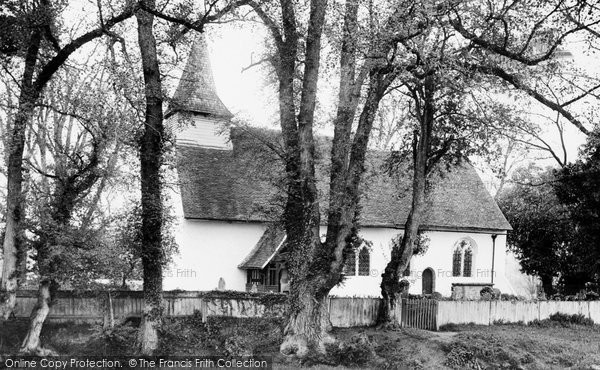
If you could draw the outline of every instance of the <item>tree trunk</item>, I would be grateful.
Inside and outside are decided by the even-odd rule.
[[[34,30],[31,35],[25,59],[25,66],[21,82],[21,88],[18,111],[13,124],[9,141],[9,150],[7,168],[7,205],[6,222],[3,245],[3,265],[0,289],[0,317],[8,320],[16,304],[16,291],[20,283],[19,277],[23,275],[19,270],[24,265],[21,261],[27,256],[23,242],[22,217],[22,183],[23,179],[22,172],[22,165],[25,142],[25,132],[27,123],[33,113],[36,101],[40,92],[33,88],[33,77],[39,51],[41,35],[39,30]]]
[[[556,293],[553,284],[553,276],[549,275],[543,275],[541,276],[540,276],[542,284],[543,290],[547,298],[549,298]]]
[[[433,77],[429,76],[425,79],[421,96],[414,92],[413,99],[423,99],[423,107],[420,113],[419,131],[414,133],[413,144],[413,166],[412,199],[411,209],[406,222],[401,242],[399,246],[395,244],[391,253],[391,258],[382,275],[381,290],[383,299],[378,320],[378,325],[396,327],[399,323],[396,313],[396,307],[398,296],[400,292],[400,278],[410,262],[417,240],[425,205],[426,185],[426,179],[431,165],[428,161],[434,118],[434,94]]]
[[[31,313],[29,330],[23,342],[19,352],[25,354],[31,354],[41,356],[46,356],[55,354],[50,350],[41,348],[40,337],[41,331],[46,318],[50,310],[51,303],[55,292],[55,287],[53,283],[47,280],[45,280],[40,283],[38,293],[38,300]]]
[[[139,11],[136,15],[138,26],[138,41],[141,54],[145,85],[146,106],[144,134],[141,139],[140,148],[141,176],[142,234],[142,254],[144,302],[143,313],[139,334],[140,352],[145,355],[150,355],[158,348],[158,335],[157,331],[162,319],[162,274],[163,264],[162,235],[162,187],[160,169],[162,163],[163,143],[164,134],[162,104],[162,91],[155,39],[153,32],[153,15],[144,11]],[[153,9],[155,5],[153,0],[146,0],[145,5]]]
[[[291,306],[284,332],[284,340],[280,348],[281,353],[288,355],[292,355],[303,358],[310,352],[325,353],[327,344],[335,343],[334,339],[329,333],[332,327],[329,319],[329,315],[327,295],[320,297],[317,291],[315,282],[305,280],[295,285],[295,289],[291,290],[292,297],[290,297]]]
[[[400,280],[402,273],[407,267],[413,254],[414,248],[416,243],[424,209],[425,199],[426,176],[424,166],[416,160],[413,175],[413,179],[412,206],[405,227],[404,233],[399,248],[395,244],[392,250],[390,262],[387,265],[382,275],[381,290],[383,300],[378,321],[380,325],[394,327],[398,325],[400,321],[396,314],[397,310],[396,307],[400,291]]]

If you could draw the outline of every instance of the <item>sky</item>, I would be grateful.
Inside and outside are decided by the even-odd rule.
[[[265,84],[266,72],[262,66],[248,67],[260,60],[264,47],[265,32],[259,27],[243,27],[227,24],[212,26],[207,30],[207,42],[217,91],[221,99],[231,112],[239,118],[250,121],[253,125],[270,126],[277,124],[276,94],[272,86]]]
[[[272,126],[277,125],[276,105],[276,96],[272,86],[266,86],[264,69],[254,67],[244,71],[243,69],[259,59],[264,47],[264,39],[267,35],[260,27],[246,28],[225,24],[212,26],[208,30],[207,38],[216,86],[221,99],[230,110],[239,117],[255,125],[262,126]],[[577,65],[589,71],[598,71],[597,61],[594,55],[586,54],[586,45],[580,41],[574,41],[568,44],[568,50],[572,53]],[[585,142],[585,136],[571,124],[563,119],[565,130],[565,145],[569,162],[576,159],[580,145]],[[553,126],[547,125],[548,129],[543,137],[555,148],[560,148],[560,141]],[[543,166],[555,166],[554,160],[540,160],[540,154],[533,154],[531,160],[537,161]],[[549,114],[548,111],[535,101],[527,108],[534,112]],[[324,90],[323,84],[328,81],[320,81],[320,89]]]

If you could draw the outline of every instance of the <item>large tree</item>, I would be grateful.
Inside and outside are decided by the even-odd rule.
[[[9,1],[2,5],[8,10],[2,17],[11,21],[6,23],[15,34],[20,36],[13,39],[2,52],[3,60],[18,59],[23,65],[22,73],[18,81],[20,89],[17,109],[14,113],[7,143],[8,148],[7,171],[7,208],[3,247],[3,265],[0,286],[0,317],[8,318],[14,308],[16,301],[16,290],[19,284],[19,267],[24,265],[19,262],[25,255],[23,219],[23,182],[22,165],[27,125],[34,113],[35,107],[45,87],[59,69],[63,66],[70,56],[87,43],[108,33],[110,29],[120,22],[132,16],[134,11],[134,6],[128,3],[108,18],[105,10],[97,10],[104,15],[99,17],[101,24],[77,37],[64,41],[64,35],[58,33],[59,28],[58,15],[64,10],[65,4],[51,2],[47,0],[21,2]]]
[[[359,1],[349,0],[341,4],[330,4],[325,0],[313,0],[306,3],[283,0],[276,3],[249,2],[270,33],[273,47],[269,60],[277,78],[278,90],[279,118],[282,132],[286,178],[286,200],[283,217],[289,251],[290,292],[288,317],[284,332],[285,336],[281,349],[282,353],[304,357],[310,350],[324,351],[326,344],[334,339],[330,336],[326,299],[330,290],[341,281],[346,251],[356,237],[360,217],[359,190],[370,134],[379,104],[386,91],[401,71],[396,62],[405,55],[397,51],[397,44],[420,33],[425,22],[421,6],[417,4],[391,3],[389,7],[371,8]],[[336,114],[333,120],[334,135],[332,140],[328,202],[319,196],[315,176],[315,114],[318,97],[318,84],[323,72],[320,68],[325,26],[332,35],[337,35],[337,40],[328,39],[336,52],[337,68],[339,79]],[[321,241],[319,229],[323,222],[327,225],[325,240]],[[328,219],[320,220],[323,206]],[[332,21],[336,17],[343,21],[339,22]]]
[[[588,138],[580,157],[577,161],[556,171],[557,181],[553,183],[559,201],[569,208],[572,221],[576,226],[571,244],[573,245],[572,252],[569,256],[570,262],[564,270],[560,280],[561,288],[568,294],[574,294],[585,288],[587,283],[593,283],[593,289],[598,291],[600,287],[600,139],[598,134],[595,130]]]
[[[582,133],[588,135],[593,124],[594,118],[593,110],[586,109],[585,98],[596,97],[595,93],[600,86],[597,82],[597,77],[581,70],[566,60],[561,60],[560,56],[568,53],[568,42],[573,40],[575,36],[586,32],[592,36],[591,40],[597,42],[594,36],[600,20],[594,5],[582,2],[523,0],[502,3],[498,4],[493,2],[482,3],[474,0],[455,3],[449,7],[448,18],[453,27],[468,43],[470,59],[465,61],[467,67],[494,77],[500,82],[507,84],[547,109],[555,112],[568,121]]]
[[[556,292],[554,281],[568,265],[568,257],[572,249],[575,229],[570,217],[569,208],[559,202],[553,188],[554,177],[551,169],[543,170],[534,166],[519,168],[512,177],[512,186],[507,186],[497,197],[498,204],[513,228],[507,239],[508,247],[515,253],[521,264],[524,273],[540,276],[545,294],[549,296]]]
[[[158,334],[157,330],[162,316],[162,274],[164,255],[162,245],[163,207],[161,169],[165,140],[165,132],[163,122],[163,99],[162,86],[157,54],[157,45],[153,30],[154,16],[142,9],[136,15],[138,27],[138,41],[143,69],[145,88],[145,123],[143,133],[140,140],[141,196],[141,202],[142,222],[141,227],[142,247],[141,256],[143,272],[144,306],[139,335],[140,349],[141,353],[148,355],[158,348]],[[144,5],[149,8],[154,8],[156,3],[152,0],[145,0]]]
[[[161,18],[176,27],[170,30],[170,42],[174,45],[181,40],[181,36],[190,29],[202,32],[205,25],[233,11],[246,1],[215,1],[205,6],[199,17],[190,17],[191,7],[183,5],[173,13],[164,7],[159,7],[154,0],[141,0],[140,10],[136,12],[138,42],[144,79],[144,126],[139,145],[141,194],[141,258],[143,274],[144,303],[142,320],[138,338],[141,354],[152,354],[158,347],[158,328],[162,319],[162,278],[165,259],[164,227],[163,172],[160,167],[164,164],[164,159],[166,139],[163,121],[163,90],[158,54],[157,39],[153,28],[155,17]],[[183,29],[177,29],[181,25]]]
[[[77,288],[77,281],[72,280],[73,275],[81,278],[86,275],[84,261],[80,261],[88,251],[96,247],[103,224],[92,219],[92,215],[99,209],[100,194],[105,190],[101,181],[113,177],[114,165],[120,146],[116,138],[126,136],[124,129],[128,122],[117,107],[120,100],[108,92],[110,81],[106,77],[106,68],[96,64],[95,72],[79,74],[74,68],[68,68],[50,83],[51,89],[40,102],[29,128],[26,142],[28,157],[24,167],[28,170],[28,182],[26,224],[30,232],[27,241],[36,262],[34,271],[39,283],[38,301],[30,315],[30,328],[21,348],[22,353],[44,353],[39,340],[40,331],[53,301],[55,290],[63,283]]]
[[[436,46],[433,50],[435,55],[420,56],[416,59],[429,60],[431,64],[425,63],[416,66],[409,75],[401,76],[397,79],[408,98],[405,102],[409,107],[410,114],[399,124],[404,126],[404,131],[413,136],[404,138],[404,144],[397,150],[393,151],[390,160],[391,172],[404,171],[408,170],[412,172],[411,205],[400,242],[393,244],[390,259],[382,275],[381,290],[383,299],[379,319],[380,325],[393,326],[398,324],[399,318],[395,317],[397,300],[400,289],[399,282],[417,247],[426,209],[426,202],[429,191],[447,171],[452,171],[453,167],[468,159],[470,155],[494,155],[489,145],[495,137],[487,129],[486,124],[491,117],[496,121],[506,118],[493,107],[479,104],[473,97],[477,95],[477,83],[469,76],[464,76],[463,71],[451,62],[444,64],[444,59],[451,59],[447,54],[453,53]],[[412,49],[423,51],[426,47]]]

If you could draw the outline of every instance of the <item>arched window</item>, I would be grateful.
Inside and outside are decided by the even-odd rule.
[[[466,238],[461,239],[455,244],[455,248],[453,253],[452,270],[452,276],[457,276],[472,277],[473,261],[477,251],[477,246],[474,241],[470,238],[466,237]]]
[[[344,275],[349,276],[355,276],[356,274],[356,254],[354,250],[350,248],[347,252],[346,258],[343,270]]]
[[[457,247],[454,252],[453,255],[453,269],[452,276],[460,276],[461,272],[461,267],[462,251],[460,247]]]
[[[361,276],[369,276],[370,274],[370,257],[368,249],[364,247],[360,250],[359,254],[358,269],[358,275]]]
[[[463,272],[463,276],[467,277],[471,277],[472,275],[472,250],[473,249],[469,248],[465,250],[464,255]]]

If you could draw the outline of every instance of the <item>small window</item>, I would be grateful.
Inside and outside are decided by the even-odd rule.
[[[358,275],[361,276],[369,276],[370,274],[370,255],[368,249],[365,247],[363,247],[360,252],[359,254],[358,271]]]
[[[461,272],[461,261],[462,257],[461,248],[459,247],[455,249],[453,256],[453,276],[460,276]]]
[[[351,276],[355,276],[356,274],[356,255],[354,250],[350,248],[347,252],[346,258],[343,271],[344,275]]]
[[[268,268],[268,285],[275,286],[273,285],[278,285],[278,281],[277,270],[275,266],[271,265],[269,265]]]
[[[252,270],[247,270],[247,282],[248,284],[257,283],[262,284],[263,282],[263,275],[261,271],[257,269],[250,269]]]
[[[472,269],[472,251],[470,248],[465,251],[464,256],[463,276],[467,277],[471,277]]]

